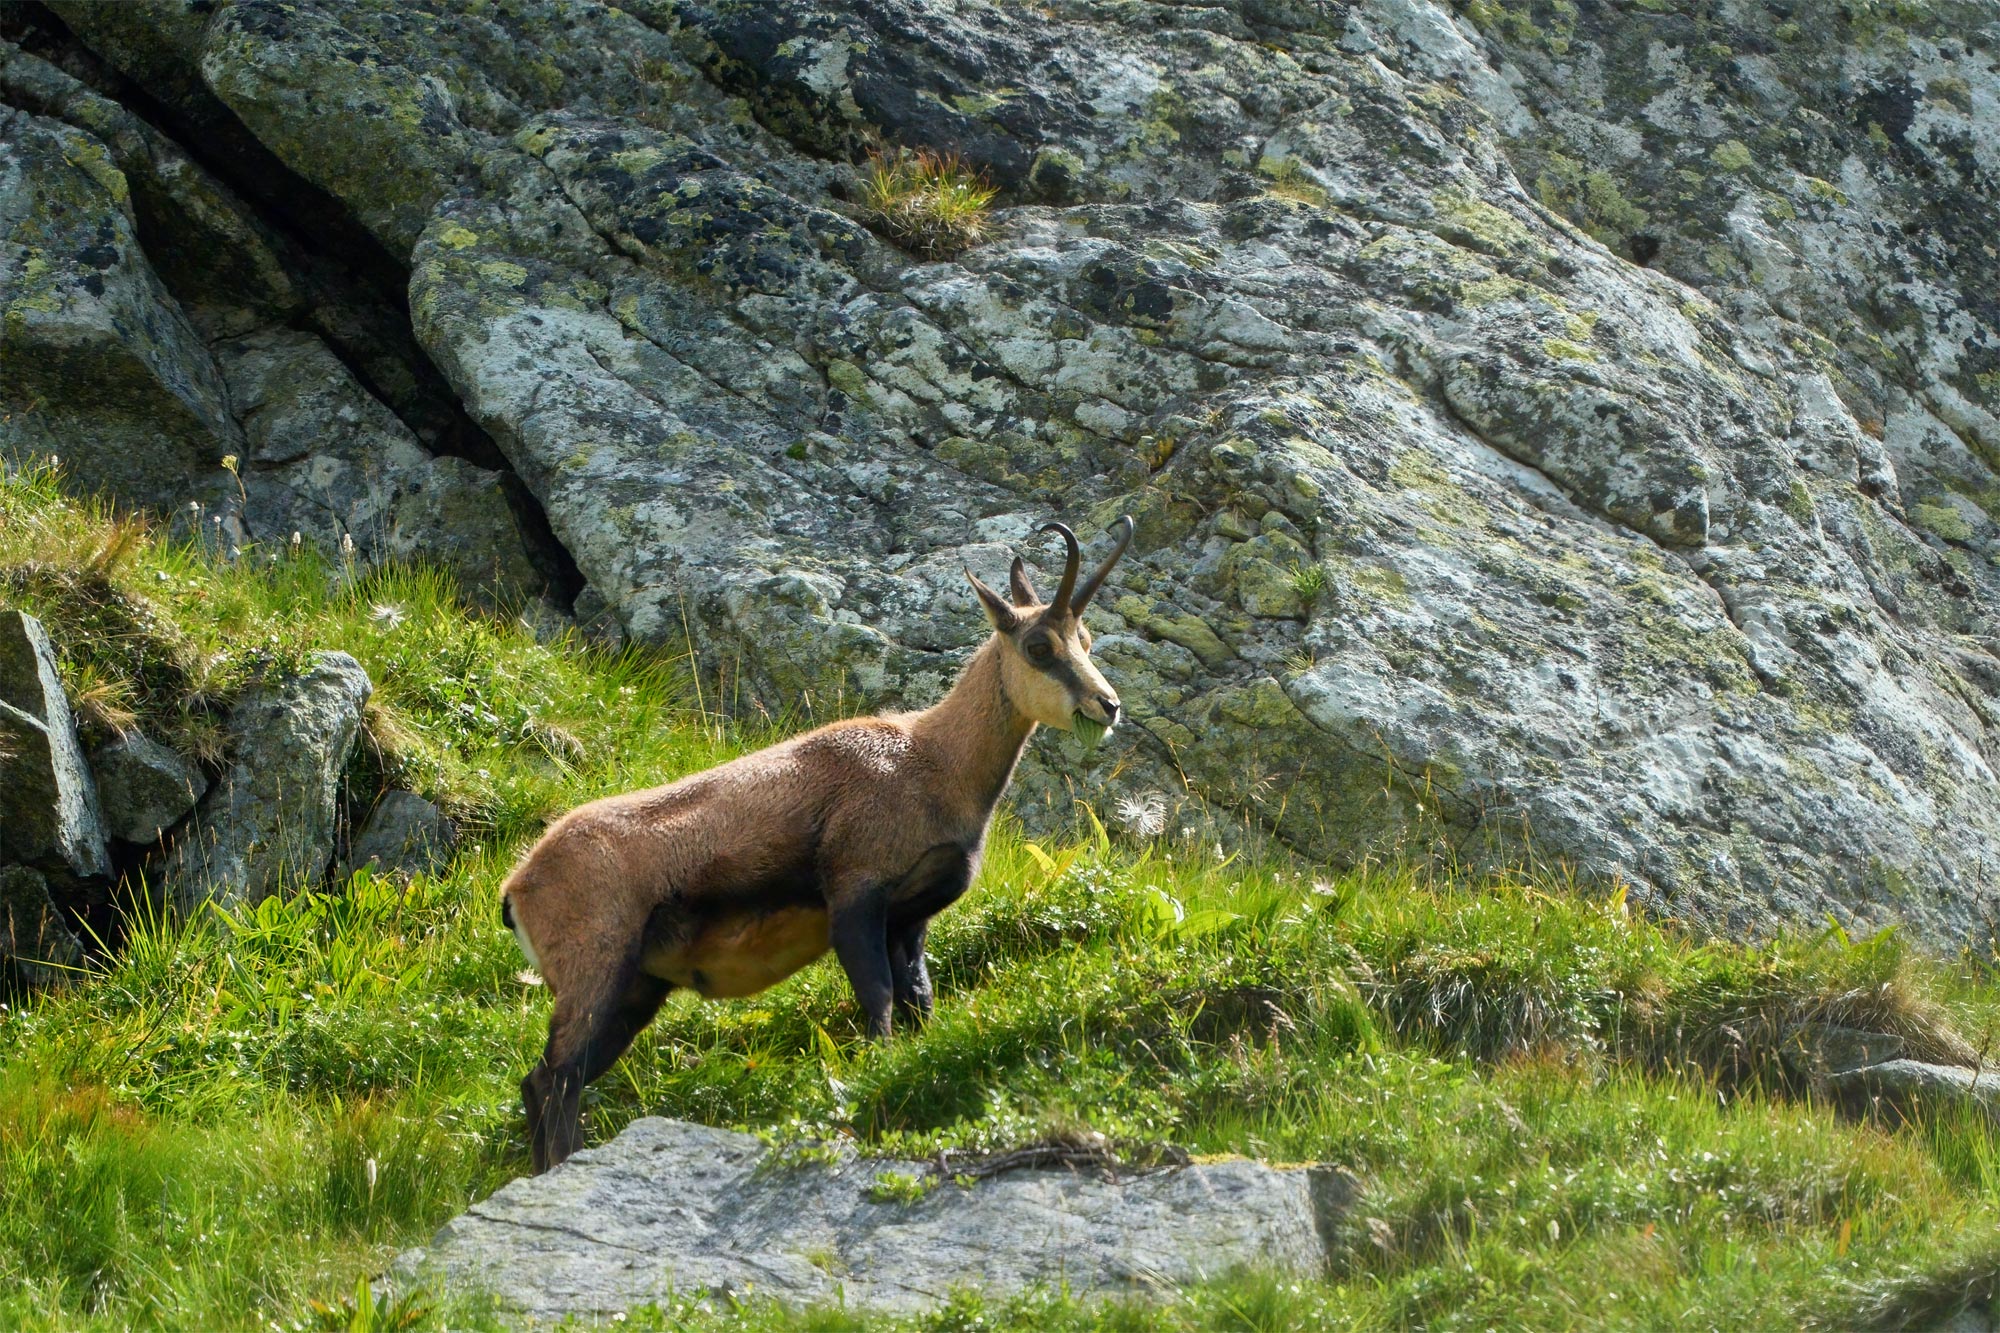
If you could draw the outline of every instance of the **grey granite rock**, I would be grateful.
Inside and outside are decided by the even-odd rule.
[[[208,789],[208,781],[193,763],[135,730],[97,747],[88,755],[110,834],[135,845],[153,843],[189,813]]]
[[[323,883],[333,855],[340,781],[360,730],[362,709],[373,688],[362,666],[346,653],[320,653],[305,673],[259,686],[234,703],[224,725],[230,758],[221,776],[179,831],[155,877],[183,908],[211,900],[226,904],[254,903],[270,895]]]
[[[104,817],[61,682],[53,648],[40,622],[21,611],[0,611],[0,861],[33,864],[83,878],[106,877],[110,872]]]
[[[1052,512],[1090,532],[1129,510],[1140,538],[1093,610],[1101,658],[1131,715],[1090,764],[1038,742],[1016,789],[1031,822],[1095,801],[1184,791],[1323,860],[1565,861],[1657,908],[1733,930],[1832,917],[1857,931],[1893,920],[1943,946],[1978,932],[1996,905],[1984,864],[1999,833],[2000,377],[1989,222],[1998,179],[1992,8],[1953,0],[1854,23],[1827,9],[1453,6],[1429,0],[1172,4],[643,0],[450,7],[310,3],[143,10],[61,1],[55,6],[95,52],[194,121],[222,107],[297,176],[331,193],[409,273],[410,323],[432,360],[547,514],[608,633],[694,649],[767,711],[931,701],[982,630],[959,567],[993,578]],[[1003,191],[985,243],[946,261],[914,257],[867,230],[852,162],[874,142],[957,151]],[[24,169],[55,180],[55,153],[22,138]],[[1203,831],[1203,807],[1184,801],[1167,826]]]
[[[101,145],[129,188],[133,216],[145,238],[146,257],[168,288],[192,298],[182,305],[194,327],[210,335],[240,333],[259,323],[293,318],[305,302],[268,232],[247,206],[162,131],[58,67],[0,41],[0,101],[64,123]]]
[[[488,1292],[504,1307],[538,1320],[602,1317],[679,1293],[771,1297],[793,1304],[838,1301],[861,1311],[910,1312],[937,1306],[959,1285],[996,1295],[1061,1284],[1078,1293],[1152,1296],[1188,1281],[1245,1268],[1310,1275],[1327,1263],[1324,1240],[1353,1197],[1351,1177],[1327,1168],[1276,1169],[1247,1161],[1222,1161],[1138,1175],[1112,1182],[1061,1170],[1027,1170],[991,1177],[966,1188],[943,1183],[913,1203],[883,1197],[878,1178],[918,1176],[921,1164],[854,1160],[789,1164],[753,1136],[668,1120],[642,1118],[606,1145],[580,1152],[550,1174],[514,1181],[445,1226],[429,1246],[400,1256],[390,1281]]]
[[[0,976],[11,967],[18,979],[28,985],[44,985],[63,976],[63,969],[76,967],[83,959],[82,947],[52,899],[46,879],[30,866],[0,866]]]
[[[251,535],[270,547],[283,546],[294,531],[331,556],[352,543],[353,559],[364,569],[391,559],[421,558],[446,567],[468,591],[495,600],[529,598],[542,591],[543,577],[531,560],[499,475],[461,459],[431,456],[389,408],[368,393],[320,338],[291,329],[266,329],[218,344],[218,358],[246,435],[244,522]]]
[[[2000,1110],[2000,1070],[1982,1070],[1956,1065],[1941,1065],[1900,1058],[1862,1066],[1833,1076],[1829,1082],[1839,1092],[1870,1097],[1882,1097],[1901,1102],[1921,1101],[1968,1102]]]
[[[70,476],[85,489],[108,489],[132,502],[167,506],[222,497],[220,457],[239,450],[224,388],[199,335],[161,284],[140,245],[130,202],[130,185],[102,141],[65,123],[0,104],[0,457],[14,461],[60,455]]]
[[[413,792],[393,790],[382,795],[352,841],[344,874],[369,866],[378,874],[410,875],[438,873],[449,863],[457,839],[453,824],[436,805]]]

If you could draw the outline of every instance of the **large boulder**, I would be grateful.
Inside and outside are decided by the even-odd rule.
[[[28,985],[43,985],[62,977],[64,970],[78,967],[84,957],[81,944],[72,931],[67,917],[53,901],[46,877],[28,866],[0,866],[0,982],[11,968],[14,978]]]
[[[15,462],[57,453],[78,485],[114,492],[128,501],[165,507],[222,497],[220,457],[240,450],[224,387],[199,335],[161,283],[138,242],[129,183],[102,140],[62,122],[0,105],[0,458]]]
[[[107,877],[111,872],[104,819],[95,782],[87,764],[62,685],[53,648],[40,622],[21,611],[0,611],[0,864],[25,863],[86,879]]]
[[[211,901],[226,905],[251,904],[271,895],[323,883],[334,852],[341,779],[359,734],[364,706],[373,688],[362,666],[346,653],[324,652],[303,673],[255,686],[230,708],[224,727],[229,756],[225,769],[178,834],[153,879],[184,909]]]
[[[841,1302],[854,1311],[908,1313],[941,1305],[954,1287],[973,1286],[995,1297],[1059,1285],[1076,1294],[1154,1296],[1180,1284],[1247,1268],[1305,1276],[1318,1274],[1329,1260],[1324,1243],[1352,1200],[1352,1179],[1332,1168],[1277,1169],[1247,1161],[1221,1161],[1105,1179],[1089,1170],[1033,1169],[992,1176],[967,1187],[934,1181],[928,1194],[918,1187],[930,1168],[914,1162],[816,1159],[796,1166],[753,1136],[665,1119],[641,1119],[604,1146],[579,1152],[553,1173],[514,1181],[445,1226],[429,1247],[402,1255],[393,1280],[491,1294],[502,1306],[538,1321],[597,1319],[677,1295],[760,1296],[796,1304]]]
[[[341,551],[346,541],[364,569],[389,559],[425,558],[450,570],[466,589],[494,600],[533,598],[546,582],[528,553],[501,475],[458,458],[434,457],[422,448],[406,424],[363,388],[322,339],[306,332],[267,329],[218,344],[219,361],[246,435],[244,523],[252,535],[275,547],[297,532],[327,552]]]
[[[2000,831],[2000,663],[1991,650],[2000,594],[2000,368],[1988,223],[1996,187],[1989,9],[1953,3],[1876,16],[1720,6],[1551,10],[1380,0],[1335,7],[1256,0],[1209,6],[680,0],[447,7],[279,3],[149,9],[59,2],[80,38],[192,123],[244,126],[301,181],[330,192],[409,273],[411,327],[470,413],[535,496],[602,614],[637,640],[693,646],[743,679],[745,704],[929,702],[983,631],[959,567],[991,577],[1052,513],[1089,529],[1132,511],[1140,537],[1094,610],[1100,656],[1131,714],[1090,768],[1047,746],[1021,774],[1027,812],[1186,790],[1318,857],[1570,863],[1652,905],[1734,927],[1831,916],[1856,929],[1898,919],[1938,944],[1977,934],[1996,906],[1979,866]],[[954,151],[1004,191],[985,243],[945,260],[909,255],[867,229],[854,160],[873,143]],[[14,179],[56,177],[54,149],[25,136]]]

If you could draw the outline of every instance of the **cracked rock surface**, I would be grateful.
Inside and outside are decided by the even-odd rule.
[[[982,631],[959,567],[996,579],[1041,520],[1062,514],[1087,538],[1131,511],[1139,540],[1094,607],[1099,655],[1131,716],[1089,766],[1044,740],[1019,789],[1029,818],[1162,790],[1339,864],[1371,856],[1558,859],[1720,928],[1833,917],[1854,930],[1899,920],[1938,945],[1980,933],[1993,912],[2000,577],[2000,322],[1990,224],[2000,162],[1999,19],[1990,5],[1645,8],[1414,0],[980,3],[304,3],[50,5],[22,32],[0,129],[16,147],[0,180],[0,336],[114,386],[104,411],[159,423],[180,498],[200,440],[268,440],[244,414],[240,352],[323,365],[254,312],[285,308],[409,426],[357,429],[281,467],[357,475],[458,434],[473,465],[510,470],[533,499],[606,635],[697,648],[756,708],[929,703]],[[1003,191],[986,243],[948,260],[918,261],[864,226],[855,163],[874,142],[956,151]],[[353,314],[285,256],[318,224],[407,281],[407,356],[371,359]],[[275,220],[250,181],[175,195],[175,133],[263,153],[321,220]],[[231,271],[240,296],[195,292],[148,235],[263,237]],[[64,400],[23,439],[71,453]],[[395,480],[350,490],[387,515],[408,513]],[[149,486],[109,431],[103,477]],[[12,403],[53,391],[0,377]]]
[[[54,646],[40,622],[22,611],[0,611],[0,861],[34,865],[82,880],[107,879],[111,872],[104,815],[95,779],[86,760],[59,672]]]
[[[318,652],[305,671],[254,686],[231,706],[225,725],[230,761],[172,842],[157,878],[184,908],[211,901],[226,905],[253,904],[272,894],[322,882],[333,857],[341,778],[360,732],[363,708],[374,688],[362,666],[346,652]]]
[[[925,1169],[917,1163],[854,1160],[791,1164],[753,1136],[665,1119],[637,1119],[609,1144],[579,1152],[548,1175],[514,1181],[445,1226],[430,1246],[399,1257],[390,1282],[443,1284],[490,1293],[500,1305],[541,1321],[598,1316],[700,1292],[771,1297],[798,1304],[843,1299],[851,1309],[902,1313],[938,1306],[955,1286],[974,1285],[995,1296],[1064,1282],[1072,1292],[1141,1294],[1244,1267],[1312,1275],[1327,1261],[1324,1241],[1352,1193],[1345,1175],[1318,1168],[1280,1170],[1246,1161],[1215,1162],[1111,1181],[1061,1170],[1022,1170],[980,1181],[968,1189],[943,1183],[912,1203],[883,1197],[881,1177],[915,1178]]]

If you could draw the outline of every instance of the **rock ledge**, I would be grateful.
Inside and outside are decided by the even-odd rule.
[[[943,1183],[916,1202],[880,1201],[883,1174],[913,1177],[927,1169],[918,1163],[852,1159],[793,1164],[751,1135],[651,1117],[635,1122],[609,1144],[579,1153],[547,1176],[515,1180],[441,1229],[430,1248],[409,1251],[396,1262],[392,1282],[486,1290],[502,1304],[536,1320],[597,1316],[696,1292],[771,1297],[790,1303],[843,1302],[848,1308],[907,1313],[940,1304],[954,1287],[975,1286],[995,1295],[1061,1283],[1074,1292],[1140,1295],[1244,1267],[1317,1274],[1327,1259],[1324,1237],[1353,1197],[1352,1177],[1333,1168],[1279,1169],[1248,1161],[1227,1161],[1156,1171],[1111,1181],[1063,1170],[1024,1170],[983,1180],[967,1189]]]

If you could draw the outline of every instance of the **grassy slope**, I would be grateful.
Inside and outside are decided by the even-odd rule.
[[[940,1014],[923,1035],[869,1048],[838,969],[823,963],[755,1001],[673,1004],[589,1099],[598,1136],[646,1113],[806,1135],[852,1134],[885,1151],[1013,1142],[1087,1125],[1127,1143],[1349,1164],[1367,1185],[1326,1282],[1223,1281],[1161,1308],[1091,1307],[1052,1297],[998,1305],[970,1295],[924,1328],[1794,1328],[1811,1316],[1843,1325],[1869,1300],[1921,1311],[1992,1282],[2000,1142],[1984,1119],[1939,1113],[1898,1125],[1843,1120],[1770,1058],[1782,1031],[1802,1013],[1897,1029],[1941,1055],[1990,1030],[2000,999],[1982,967],[1911,959],[1894,940],[1790,939],[1753,951],[1637,920],[1619,902],[1518,883],[1429,883],[1382,871],[1318,884],[1300,867],[1229,865],[1196,848],[1100,837],[1037,845],[1002,825],[980,883],[934,930]],[[65,989],[0,1012],[0,1326],[29,1329],[374,1327],[373,1310],[342,1295],[460,1208],[525,1168],[515,1088],[542,1039],[547,1003],[494,917],[492,886],[540,821],[579,799],[676,775],[733,753],[738,739],[706,718],[674,665],[538,645],[524,628],[464,614],[436,578],[413,572],[353,581],[310,555],[252,555],[233,566],[113,523],[40,475],[0,481],[0,599],[48,619],[92,726],[127,720],[212,748],[217,710],[246,679],[319,646],[353,651],[378,683],[363,783],[387,774],[444,800],[484,836],[447,876],[403,886],[379,881],[176,924],[140,914],[117,962]],[[689,1308],[635,1314],[631,1327],[860,1329],[849,1315]],[[432,1305],[414,1327],[487,1327],[478,1304]]]

